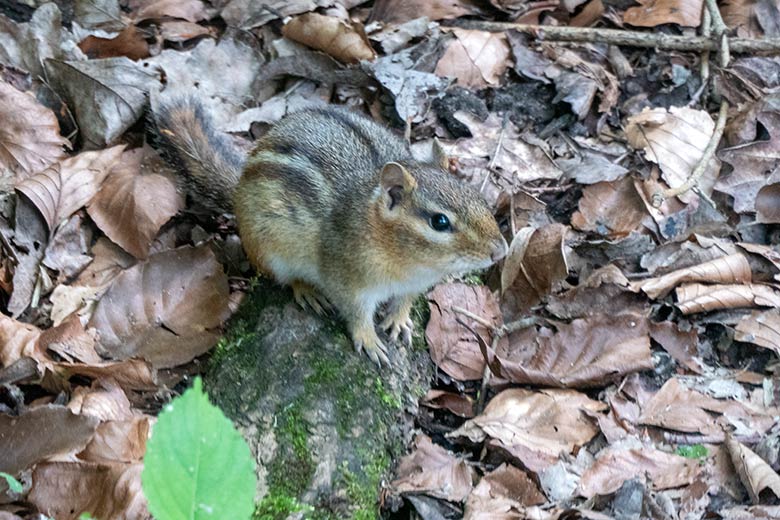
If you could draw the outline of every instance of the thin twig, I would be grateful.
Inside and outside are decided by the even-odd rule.
[[[709,63],[709,51],[703,51],[701,54],[701,61],[700,74],[702,85],[700,89],[703,93],[703,90],[706,86],[708,82],[710,74]],[[702,9],[702,36],[706,38],[710,38],[712,24],[710,10],[708,9]],[[693,97],[697,100],[701,94]]]
[[[463,308],[456,306],[452,306],[451,308],[453,312],[460,314],[469,318],[491,331],[496,328],[494,324],[487,320]]]
[[[611,29],[556,26],[548,26],[469,20],[459,20],[451,25],[490,32],[501,32],[513,30],[527,34],[540,40],[566,42],[603,43],[634,47],[651,48],[662,50],[698,51],[717,51],[723,44],[701,36],[678,36],[656,33]],[[727,42],[732,53],[780,52],[780,38],[753,39],[749,38],[728,38]]]
[[[722,100],[718,117],[715,128],[705,149],[701,158],[691,174],[684,183],[676,187],[654,193],[652,197],[652,203],[654,207],[660,207],[664,200],[681,195],[686,192],[695,187],[702,176],[706,171],[713,156],[720,142],[725,126],[729,105],[726,100]]]

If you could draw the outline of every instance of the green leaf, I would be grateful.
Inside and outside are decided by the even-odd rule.
[[[703,458],[708,455],[708,451],[706,447],[700,444],[685,446],[678,446],[677,450],[677,454],[687,458],[696,459]]]
[[[167,405],[158,418],[147,447],[142,475],[142,486],[151,513],[158,520],[250,519],[253,511],[256,481],[254,460],[245,441],[220,409],[211,404],[203,391],[201,379],[196,377],[193,387]]]
[[[4,472],[0,472],[0,477],[5,479],[10,490],[15,493],[20,493],[23,491],[23,487],[21,483],[15,478],[11,475]]]

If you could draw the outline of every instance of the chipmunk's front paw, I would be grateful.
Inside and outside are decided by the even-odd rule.
[[[307,283],[300,281],[293,281],[291,284],[295,301],[303,308],[310,308],[320,316],[331,310],[332,307],[329,301],[316,289]]]
[[[380,325],[381,330],[387,331],[392,340],[396,341],[400,338],[403,344],[410,347],[412,343],[412,334],[414,329],[414,325],[410,317],[408,309],[404,311],[392,312],[386,316]]]
[[[353,339],[355,348],[358,353],[364,351],[369,358],[380,367],[384,364],[388,365],[390,364],[386,348],[372,327],[370,328],[360,329],[353,332]]]

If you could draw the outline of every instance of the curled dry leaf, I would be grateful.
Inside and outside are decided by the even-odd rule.
[[[151,255],[147,261],[137,264],[118,275],[108,290],[97,304],[89,325],[98,331],[100,348],[109,356],[115,359],[142,357],[157,367],[169,367],[184,363],[205,352],[215,344],[219,336],[215,331],[229,316],[228,300],[229,294],[227,277],[208,246],[195,247],[186,247]]]
[[[604,410],[607,405],[590,399],[585,395],[572,390],[547,390],[535,392],[518,387],[502,391],[490,401],[482,414],[468,421],[447,436],[453,437],[466,436],[473,442],[481,442],[489,437],[498,441],[500,446],[521,460],[531,470],[538,471],[554,463],[561,453],[568,453],[591,440],[600,431],[584,411],[596,412]]]
[[[646,478],[653,489],[658,490],[684,486],[692,483],[700,473],[698,461],[647,447],[635,449],[622,449],[618,447],[608,447],[600,452],[595,463],[583,473],[577,491],[581,495],[588,498],[598,495],[607,495],[617,491],[625,481],[635,478]]]
[[[648,318],[633,314],[612,315],[598,314],[587,318],[574,320],[570,324],[559,326],[557,334],[546,328],[535,334],[520,333],[510,335],[508,352],[505,356],[491,351],[488,355],[489,365],[494,374],[513,383],[559,387],[580,388],[600,386],[634,372],[653,368],[648,330]]]
[[[7,179],[2,182],[23,180],[44,169],[64,157],[64,147],[70,147],[69,141],[60,135],[57,118],[51,110],[39,104],[31,94],[21,92],[0,79],[0,119],[3,123],[0,127],[0,179]]]
[[[53,165],[41,172],[24,180],[16,186],[17,190],[25,195],[42,214],[51,232],[74,212],[89,202],[97,192],[103,180],[112,166],[118,161],[125,146],[121,145],[103,150],[84,152]]]
[[[42,331],[38,340],[38,346],[43,352],[50,351],[56,353],[60,358],[70,362],[79,362],[99,364],[102,360],[97,354],[95,350],[96,339],[94,333],[90,334],[84,328],[78,315],[73,315],[60,324]]]
[[[64,224],[60,225],[47,245],[42,262],[46,267],[60,272],[59,280],[75,278],[93,259],[88,253],[91,247],[93,235],[92,226],[85,222],[85,218],[79,213],[75,213]]]
[[[420,405],[438,409],[445,409],[460,417],[469,418],[474,417],[474,400],[466,395],[434,389],[430,389],[424,397],[420,401]]]
[[[698,27],[701,23],[701,16],[703,5],[703,0],[639,0],[640,6],[627,9],[623,17],[623,21],[628,24],[641,27],[653,27],[664,24],[672,23],[687,27]]]
[[[72,455],[84,449],[93,435],[98,423],[97,418],[81,415],[76,415],[63,406],[44,405],[29,410],[18,416],[12,416],[0,413],[0,471],[15,474],[55,455]]]
[[[458,322],[459,318],[466,323],[486,341],[490,342],[490,336],[485,327],[464,316],[459,315],[452,310],[453,306],[460,307],[481,317],[497,326],[501,324],[501,314],[497,302],[488,288],[484,286],[470,286],[462,283],[440,284],[429,295],[429,304],[431,315],[425,333],[434,363],[451,377],[460,380],[472,380],[481,379],[484,371],[485,362],[474,334]]]
[[[524,507],[545,503],[546,499],[537,486],[526,473],[512,466],[505,463],[483,477],[469,496],[466,502],[464,514],[464,520],[515,520],[523,517]]]
[[[148,148],[138,148],[124,153],[119,162],[110,171],[99,192],[90,203],[87,211],[100,229],[114,242],[139,259],[146,258],[153,240],[164,223],[179,211],[183,205],[181,194],[177,192],[175,181],[161,162],[158,155]]]
[[[373,60],[376,55],[360,24],[330,16],[326,16],[316,13],[307,13],[294,18],[283,27],[282,32],[285,37],[326,53],[344,63],[356,63],[363,60]]]
[[[753,503],[758,505],[761,492],[766,489],[770,489],[775,496],[780,498],[780,476],[772,469],[768,463],[751,450],[736,440],[729,434],[726,439],[726,445],[734,466]]]
[[[663,108],[646,109],[634,116],[627,119],[626,134],[630,145],[637,150],[643,149],[647,159],[659,165],[664,179],[670,187],[675,188],[684,183],[700,160],[714,130],[714,123],[708,112],[684,107],[671,107],[668,111]],[[704,193],[710,194],[720,170],[720,161],[713,156],[698,186]],[[688,200],[689,195],[678,197],[685,201]]]
[[[583,195],[578,204],[578,211],[574,213],[571,220],[572,226],[582,231],[592,231],[612,237],[621,237],[627,235],[638,228],[647,214],[644,204],[636,189],[633,181],[629,176],[614,182],[601,182],[586,186],[583,190]]]
[[[651,322],[650,331],[650,336],[679,363],[685,366],[694,373],[701,374],[703,370],[704,362],[697,356],[698,334],[695,328],[686,331],[681,329],[677,324],[670,321],[662,322]]]
[[[450,42],[445,52],[438,61],[435,71],[437,75],[456,78],[459,85],[474,88],[481,88],[497,85],[501,76],[505,73],[510,64],[510,50],[505,34],[455,28],[450,31],[456,36]]]
[[[649,279],[639,282],[635,286],[654,299],[663,297],[676,286],[684,282],[703,282],[729,284],[750,283],[752,279],[752,273],[747,258],[742,254],[732,254],[691,267],[676,270],[659,277]]]
[[[780,310],[775,309],[761,312],[757,310],[745,317],[735,327],[735,340],[740,341],[749,342],[772,350],[780,356]]]
[[[398,465],[397,472],[398,478],[391,485],[396,493],[419,493],[423,492],[432,496],[455,502],[462,502],[470,493],[476,476],[473,469],[463,460],[432,442],[428,436],[420,433],[415,440],[415,446],[412,453],[402,458]]]
[[[780,281],[780,253],[771,247],[766,245],[743,242],[736,244],[747,252],[759,255],[772,264],[776,270],[774,277],[775,280]]]
[[[724,309],[747,307],[780,307],[780,291],[775,286],[756,284],[734,285],[716,285],[688,284],[676,288],[677,307],[685,314],[689,314]]]
[[[38,465],[33,472],[32,478],[33,484],[27,499],[39,510],[58,520],[77,520],[82,513],[90,513],[92,517],[100,519],[131,520],[151,520],[141,486],[142,463],[126,464],[99,464],[87,462],[49,462]]]
[[[568,227],[560,224],[552,224],[536,229],[527,227],[518,231],[511,243],[501,273],[502,308],[512,314],[520,314],[541,301],[552,289],[555,284],[565,279],[568,274],[568,267],[564,250],[564,242]]]

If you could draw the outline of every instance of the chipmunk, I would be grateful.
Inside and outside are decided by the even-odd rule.
[[[291,285],[296,302],[320,314],[334,307],[345,320],[357,352],[364,351],[376,364],[389,363],[386,347],[375,331],[374,316],[381,303],[389,304],[381,328],[388,331],[392,340],[410,344],[413,330],[410,311],[416,297],[446,276],[487,267],[506,255],[508,246],[480,193],[447,173],[448,160],[437,141],[434,145],[435,164],[415,161],[407,144],[387,128],[356,112],[333,106],[306,109],[287,115],[258,140],[245,161],[226,135],[217,133],[201,105],[189,98],[167,103],[153,103],[153,115],[163,147],[173,151],[186,172],[184,183],[197,200],[214,211],[234,211],[242,244],[251,262],[261,271],[272,275],[279,283]]]

